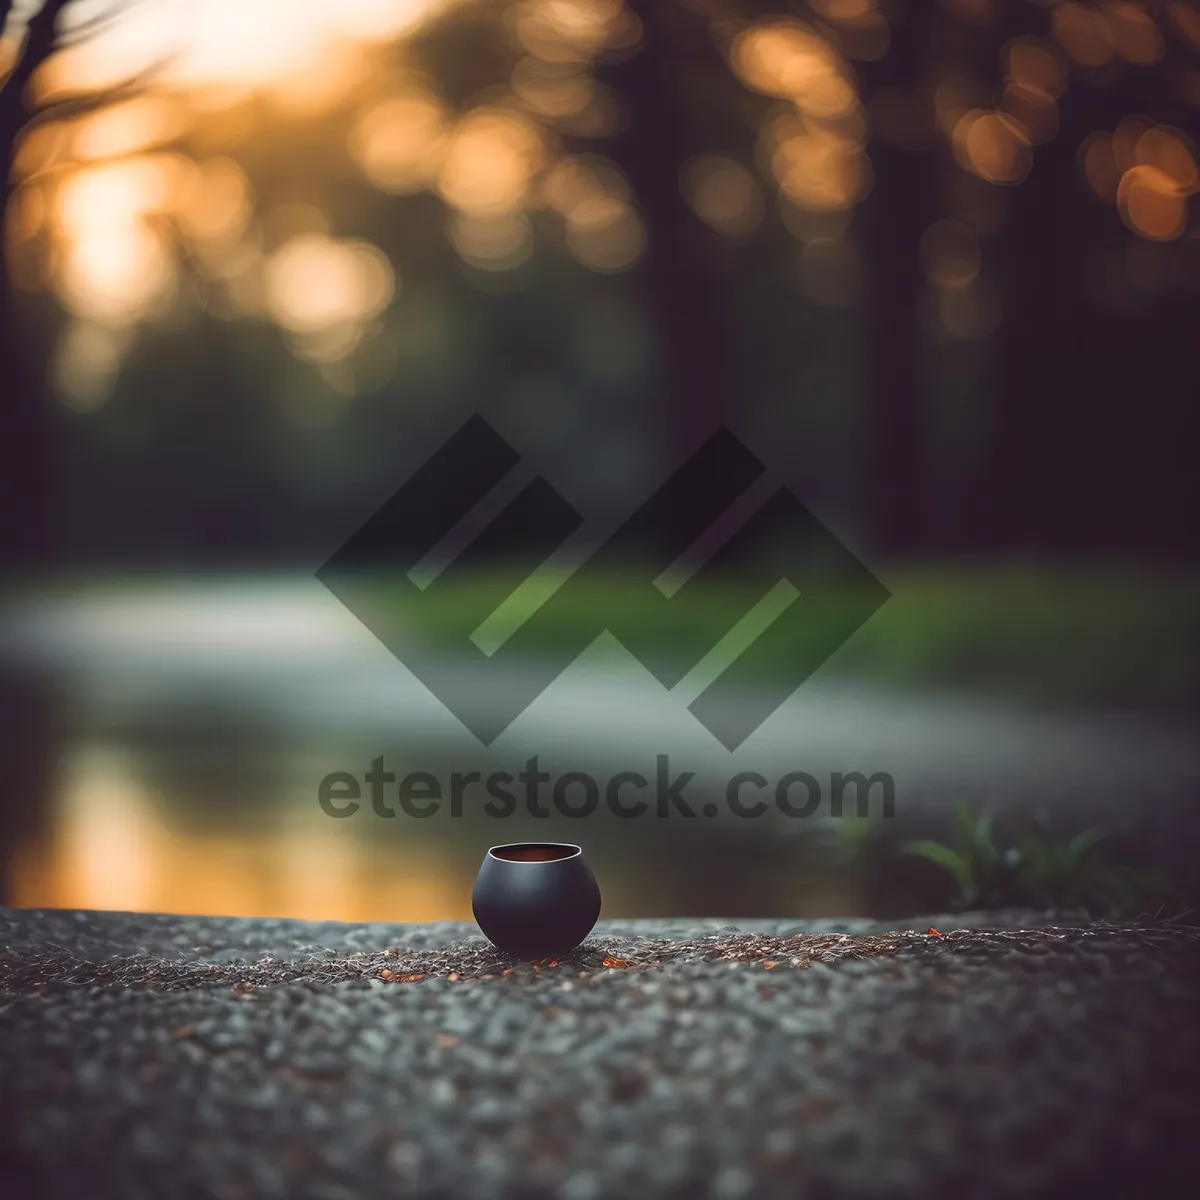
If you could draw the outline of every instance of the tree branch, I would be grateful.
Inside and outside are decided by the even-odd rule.
[[[0,119],[7,127],[15,118],[18,125],[22,123],[21,118],[30,112],[23,94],[35,71],[47,60],[57,47],[57,24],[59,16],[70,0],[46,0],[41,9],[30,18],[26,34],[14,68],[0,89]]]
[[[143,94],[145,89],[177,55],[166,55],[120,82],[99,91],[66,95],[58,99],[51,99],[44,102],[28,116],[22,127],[25,132],[50,120],[70,119],[86,115],[126,99]]]

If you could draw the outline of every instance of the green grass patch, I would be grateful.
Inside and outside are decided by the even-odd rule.
[[[1190,573],[1025,567],[909,568],[888,572],[883,579],[893,596],[831,656],[821,671],[827,676],[863,676],[898,685],[952,685],[1011,692],[1029,698],[1074,702],[1191,705],[1200,697],[1200,576]],[[708,587],[682,604],[649,603],[639,581],[614,575],[566,590],[556,603],[547,605],[523,632],[522,645],[536,653],[575,645],[619,612],[621,623],[691,666],[696,645],[713,645],[762,597],[734,584]],[[492,579],[460,580],[441,590],[439,604],[423,610],[420,623],[429,639],[458,645],[464,630],[479,630],[476,641],[490,653],[513,633],[554,587],[554,580],[535,582],[494,618],[478,611],[479,592],[496,584]],[[773,668],[785,673],[837,624],[846,599],[833,589],[815,601],[802,596],[804,620],[788,622],[789,640]],[[375,582],[385,592],[396,585],[385,578]]]

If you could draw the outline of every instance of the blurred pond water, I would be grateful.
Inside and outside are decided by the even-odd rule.
[[[6,902],[18,905],[412,921],[469,917],[471,881],[487,846],[510,840],[567,840],[584,844],[604,888],[606,916],[899,915],[939,903],[942,881],[907,859],[869,849],[946,830],[949,808],[961,799],[1008,813],[1048,813],[1074,830],[1101,821],[1177,847],[1200,770],[1189,723],[1096,713],[1036,712],[965,694],[898,694],[821,671],[734,753],[727,752],[635,661],[599,644],[587,652],[490,747],[484,748],[314,580],[295,578],[88,588],[11,610],[2,626],[8,764]],[[367,799],[353,817],[333,820],[317,804],[320,781],[334,771],[362,777],[380,755],[388,772],[430,772],[448,795],[452,772],[520,773],[533,756],[552,779],[573,771],[590,773],[600,786],[621,770],[655,779],[659,755],[668,756],[670,776],[691,772],[683,794],[695,817],[619,819],[602,803],[585,818],[558,814],[542,786],[551,815],[488,816],[482,786],[468,787],[459,818],[444,803],[431,817],[377,817]],[[774,808],[752,819],[730,813],[725,784],[740,772],[757,772],[770,786],[743,791],[747,804],[766,797],[782,775],[808,771],[823,787],[822,805],[810,819],[789,818]],[[896,784],[893,820],[829,820],[829,780],[833,772],[888,773]],[[879,790],[871,794],[872,816],[882,811]]]

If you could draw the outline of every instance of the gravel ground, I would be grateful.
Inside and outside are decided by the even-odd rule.
[[[946,1195],[1177,1194],[1200,1182],[1191,1148],[1200,1091],[1200,932],[1170,925],[1120,926],[1041,921],[1033,914],[924,919],[898,934],[864,922],[605,922],[569,960],[537,967],[503,961],[471,925],[366,925],[0,909],[0,1196],[9,1197],[307,1197],[334,1200],[380,1195],[549,1198]]]

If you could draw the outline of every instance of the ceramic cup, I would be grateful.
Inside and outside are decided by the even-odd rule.
[[[598,885],[578,845],[553,843],[518,843],[493,847],[486,854],[476,880],[472,900],[474,916],[485,936],[500,950],[524,961],[562,957],[578,946],[595,925],[602,904]]]

